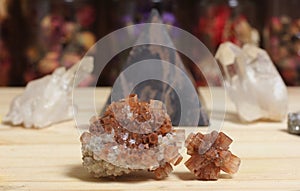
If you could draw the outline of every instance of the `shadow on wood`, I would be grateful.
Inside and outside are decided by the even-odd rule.
[[[75,178],[83,181],[90,182],[108,183],[113,182],[132,183],[136,182],[151,181],[156,180],[154,174],[150,172],[144,171],[139,171],[117,177],[112,177],[114,176],[109,177],[97,178],[94,177],[90,174],[87,171],[83,166],[79,165],[74,165],[76,166],[71,166],[69,170],[66,174],[68,176],[72,178]]]
[[[219,178],[220,179],[232,179],[232,175],[224,173],[220,173]]]
[[[194,180],[199,181],[191,172],[187,171],[188,172],[174,172],[173,174],[179,178],[180,180],[189,181]],[[222,173],[220,173],[219,178],[220,179],[232,179],[232,176],[228,174]],[[206,180],[201,180],[204,181]],[[210,181],[209,179],[208,181]],[[214,181],[213,179],[212,181]]]
[[[173,174],[176,176],[181,180],[187,181],[192,180],[197,180],[193,174],[191,172],[187,171],[188,172],[174,172]]]

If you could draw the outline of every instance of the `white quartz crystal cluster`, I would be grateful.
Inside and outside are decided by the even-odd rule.
[[[42,78],[29,82],[22,94],[14,98],[11,104],[8,114],[4,117],[3,122],[12,124],[13,125],[23,125],[27,128],[33,127],[38,128],[43,128],[52,124],[71,119],[73,115],[72,100],[71,94],[72,92],[72,88],[79,84],[74,84],[74,79],[76,75],[76,82],[79,82],[92,72],[93,68],[93,57],[89,57],[87,56],[79,63],[67,70],[63,67],[57,68],[52,75],[48,75]],[[80,63],[81,65],[80,70],[76,71]]]
[[[288,98],[286,86],[267,53],[263,50],[253,45],[247,44],[241,48],[229,42],[226,42],[221,44],[215,56],[222,68],[225,79],[226,86],[230,97],[236,106],[239,117],[243,121],[249,122],[261,119],[280,121],[287,116]]]

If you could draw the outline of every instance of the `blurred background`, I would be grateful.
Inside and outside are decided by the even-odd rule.
[[[0,86],[23,86],[32,80],[51,73],[59,66],[70,67],[82,58],[86,52],[95,42],[116,29],[138,23],[146,22],[152,8],[156,8],[160,13],[164,23],[179,27],[193,34],[205,44],[214,55],[221,42],[230,41],[240,46],[246,43],[252,43],[267,50],[287,85],[292,86],[300,85],[300,19],[300,0],[191,0],[187,1],[181,0],[59,0],[0,0]],[[129,50],[126,50],[111,60],[98,81],[100,86],[111,86],[121,70],[122,65],[126,60]],[[205,85],[199,71],[193,69],[194,64],[182,55],[184,64],[189,68],[199,86]]]

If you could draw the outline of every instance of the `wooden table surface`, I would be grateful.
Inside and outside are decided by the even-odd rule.
[[[242,162],[238,173],[232,176],[227,175],[222,173],[219,181],[196,181],[186,168],[183,163],[175,167],[173,172],[167,179],[156,181],[151,173],[136,173],[117,178],[116,180],[92,178],[81,165],[81,153],[79,135],[73,121],[66,122],[43,129],[25,129],[21,127],[12,127],[0,124],[0,190],[69,190],[232,190],[300,190],[300,136],[288,134],[286,120],[281,123],[267,122],[262,121],[250,124],[243,124],[239,122],[232,104],[228,99],[227,103],[227,112],[224,125],[222,130],[235,140],[231,146],[231,151],[241,158]],[[4,116],[8,110],[12,98],[24,90],[20,88],[0,88],[0,118]],[[295,111],[300,110],[300,88],[289,88],[289,111]],[[101,108],[109,94],[109,88],[100,88],[96,90],[97,99],[97,107]],[[209,90],[203,87],[202,92],[205,99],[209,102]],[[85,98],[85,90],[82,90],[83,102]],[[199,130],[204,132],[205,128]],[[184,153],[184,158],[188,157]]]

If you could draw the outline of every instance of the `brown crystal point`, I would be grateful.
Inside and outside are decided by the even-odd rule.
[[[155,144],[153,145],[157,144],[158,140],[158,137],[157,133],[151,133],[149,136],[149,143],[151,144]]]
[[[219,133],[214,131],[209,134],[204,135],[200,133],[194,134],[190,134],[186,140],[187,154],[192,156],[185,162],[185,166],[193,173],[194,173],[197,178],[201,180],[217,180],[221,169],[222,170],[227,173],[232,174],[236,173],[240,165],[241,160],[236,156],[232,154],[229,150],[229,146],[232,142],[232,139],[225,134],[221,132]]]
[[[216,139],[215,143],[214,143],[216,147],[218,147],[222,150],[227,150],[229,149],[229,145],[234,141],[232,139],[222,132],[220,132],[218,138],[219,139]]]
[[[171,173],[173,169],[171,165],[169,164],[171,163],[165,163],[165,165],[161,166],[153,171],[157,179],[162,179],[166,177]]]
[[[221,166],[221,170],[222,170],[227,173],[232,174],[236,173],[238,170],[241,162],[240,158],[232,154],[231,155],[228,161],[224,163],[225,164]]]
[[[183,159],[184,158],[180,155],[175,159],[177,160],[173,160],[176,162],[174,162],[174,166],[177,166]]]

